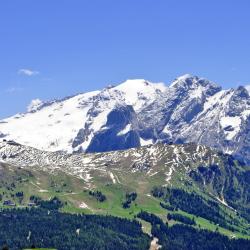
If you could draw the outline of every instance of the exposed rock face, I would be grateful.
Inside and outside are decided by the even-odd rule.
[[[12,117],[0,121],[0,137],[17,141],[23,144],[50,151],[85,152],[100,152],[124,149],[141,146],[158,142],[172,142],[176,143],[191,142],[210,146],[244,159],[250,164],[250,101],[249,92],[243,86],[236,89],[223,90],[217,85],[205,79],[189,75],[185,75],[175,79],[169,87],[159,84],[154,84],[144,80],[129,80],[115,87],[109,87],[102,90],[77,95],[60,100],[43,103],[39,101],[39,105],[33,105],[31,111],[24,114],[18,114]]]
[[[114,109],[108,114],[106,123],[101,130],[96,133],[87,149],[87,152],[102,152],[115,150],[126,149],[133,147],[137,147],[140,146],[140,137],[138,132],[138,123],[136,114],[134,111],[132,106],[121,106],[123,107],[118,107]]]

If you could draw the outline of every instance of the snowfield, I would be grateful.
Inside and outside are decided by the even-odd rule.
[[[250,152],[245,151],[249,145],[250,118],[250,100],[249,93],[250,87],[224,90],[214,83],[202,78],[186,74],[176,79],[168,86],[161,83],[152,83],[142,79],[128,80],[115,87],[110,86],[100,91],[96,91],[80,94],[60,100],[44,102],[38,99],[33,100],[27,109],[26,113],[18,114],[0,121],[0,138],[7,140],[13,140],[25,145],[52,152],[60,151],[69,153],[76,152],[99,152],[124,149],[148,145],[160,142],[193,142],[220,149],[225,152],[229,152],[239,157],[243,155],[250,163]]]

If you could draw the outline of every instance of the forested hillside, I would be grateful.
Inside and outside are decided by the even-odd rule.
[[[89,250],[98,249],[123,249],[132,250],[149,249],[150,238],[142,232],[141,225],[135,220],[122,219],[117,217],[92,215],[76,215],[61,213],[56,210],[49,210],[41,208],[33,208],[31,209],[21,209],[5,210],[0,213],[0,246],[7,249],[16,250],[27,248],[33,248],[52,247],[58,250],[73,250],[84,249]]]

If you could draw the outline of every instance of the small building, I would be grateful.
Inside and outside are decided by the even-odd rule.
[[[9,200],[4,200],[3,205],[8,206],[16,206],[16,205],[13,201]]]
[[[36,206],[36,203],[32,202],[29,202],[28,205],[29,207],[33,207]]]

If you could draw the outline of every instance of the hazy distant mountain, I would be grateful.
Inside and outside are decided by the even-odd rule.
[[[219,86],[205,79],[189,75],[185,75],[175,79],[168,87],[161,83],[152,83],[145,80],[129,80],[115,87],[110,86],[102,90],[77,95],[60,100],[56,100],[49,102],[43,102],[35,99],[29,107],[27,113],[17,115],[0,121],[0,137],[44,150],[52,151],[81,152],[99,152],[124,149],[162,142],[173,143],[193,142],[210,146],[250,161],[250,98],[247,89],[243,87],[232,89],[224,90]]]

